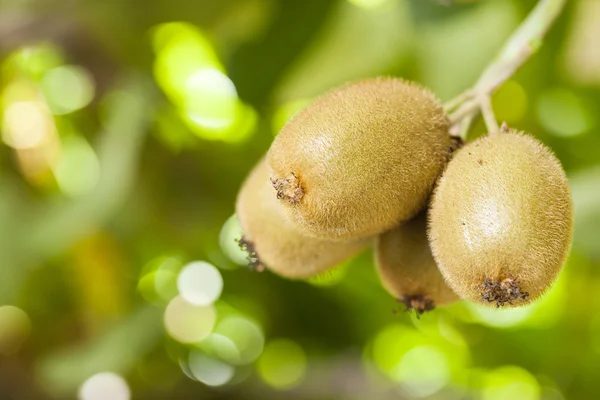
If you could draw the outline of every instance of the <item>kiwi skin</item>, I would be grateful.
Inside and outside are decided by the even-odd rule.
[[[458,300],[458,296],[448,287],[435,262],[428,243],[427,234],[427,222],[426,213],[422,212],[415,218],[401,225],[378,236],[375,247],[375,264],[382,284],[386,290],[409,310],[414,309],[418,315],[431,310],[437,306],[446,305]]]
[[[434,193],[429,215],[429,240],[435,260],[450,286],[460,297],[492,306],[520,306],[539,298],[554,282],[567,257],[572,239],[573,223],[573,209],[569,186],[561,164],[551,151],[533,137],[512,130],[508,132],[480,138],[457,151],[441,177]]]
[[[290,120],[282,129],[274,141],[267,156],[274,188],[272,196],[277,196],[290,220],[304,233],[312,236],[338,240],[367,237],[383,232],[416,215],[424,206],[436,179],[443,170],[453,144],[448,133],[448,121],[439,102],[432,93],[413,83],[394,78],[373,78],[345,85],[320,97]]]
[[[292,279],[300,279],[313,277],[329,269],[363,249],[369,244],[369,240],[355,240],[344,242],[337,242],[305,236],[297,231],[286,219],[281,206],[273,195],[273,189],[269,180],[269,172],[266,162],[263,158],[251,172],[244,183],[239,193],[236,205],[236,212],[244,233],[239,245],[249,250],[249,261],[255,267],[261,270],[264,266],[280,276]]]

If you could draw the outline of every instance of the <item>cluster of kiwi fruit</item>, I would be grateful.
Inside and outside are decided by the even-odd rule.
[[[465,144],[451,136],[448,118],[438,99],[429,91],[414,83],[395,78],[381,77],[350,83],[326,93],[291,118],[278,134],[266,155],[251,172],[242,187],[237,200],[236,211],[244,234],[239,244],[248,251],[251,264],[258,269],[266,268],[284,277],[295,279],[309,278],[328,270],[373,243],[377,270],[383,286],[395,298],[420,314],[460,298],[497,307],[525,305],[542,295],[555,280],[568,254],[572,235],[572,203],[567,179],[559,161],[544,145],[530,135],[505,128]]]

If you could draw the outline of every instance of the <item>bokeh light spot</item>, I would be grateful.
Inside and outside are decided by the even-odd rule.
[[[229,382],[234,375],[235,371],[234,367],[220,360],[208,356],[198,351],[192,351],[189,356],[189,370],[194,377],[199,381],[209,386],[220,386]]]
[[[231,341],[236,348],[236,352],[225,352],[226,348],[217,351],[220,357],[231,364],[242,365],[251,363],[257,359],[263,350],[264,344],[264,337],[262,332],[257,324],[245,318],[237,316],[232,316],[226,318],[217,325],[215,332]]]
[[[447,358],[442,352],[435,348],[430,346],[420,346],[412,349],[405,354],[396,368],[395,374],[399,379],[410,394],[416,397],[425,397],[437,392],[445,386],[450,380],[450,370]]]
[[[380,331],[375,338],[372,349],[373,355],[373,360],[379,369],[391,378],[398,379],[394,374],[395,368],[398,364],[406,352],[410,350],[411,344],[405,337],[405,328],[399,325],[391,325]]]
[[[25,46],[13,54],[19,66],[23,71],[27,71],[33,78],[40,78],[47,71],[60,65],[63,64],[63,57],[59,50],[52,43],[44,43],[31,46]]]
[[[184,23],[169,23],[157,26],[153,32],[154,48],[157,54],[154,66],[154,71],[157,82],[176,108],[179,116],[192,132],[203,139],[236,142],[246,139],[254,130],[257,119],[256,111],[239,100],[235,86],[227,75],[210,42],[201,31],[192,25]]]
[[[84,69],[78,66],[64,65],[50,70],[45,73],[40,81],[40,85],[49,107],[53,114],[58,115],[67,114],[80,109],[88,105],[93,99],[95,90],[94,83],[90,74]]]
[[[257,367],[260,377],[270,386],[277,389],[289,389],[299,384],[305,375],[307,366],[307,358],[305,353],[301,346],[294,342],[286,339],[278,339],[270,342],[266,345],[262,354],[257,363]]]
[[[153,35],[154,50],[157,54],[155,65],[155,75],[159,84],[175,102],[181,101],[186,89],[186,83],[193,74],[199,70],[206,68],[214,68],[222,70],[222,66],[210,42],[201,31],[192,25],[185,23],[173,22],[160,25],[154,28]]]
[[[160,306],[164,306],[173,298],[178,295],[177,280],[178,275],[182,267],[182,263],[177,257],[165,256],[161,256],[147,263],[142,270],[141,277],[138,285],[138,289],[144,298],[150,303]]]
[[[567,304],[566,300],[568,289],[568,267],[565,272],[561,273],[557,280],[549,291],[534,302],[525,306],[516,308],[507,308],[499,309],[469,302],[465,302],[458,304],[454,307],[450,308],[450,312],[455,315],[458,319],[470,324],[477,323],[488,327],[510,329],[518,326],[523,327],[531,327],[541,329],[547,329],[556,324],[562,317],[566,310]]]
[[[62,152],[57,164],[53,167],[53,171],[60,190],[67,195],[73,197],[88,193],[95,188],[100,176],[100,163],[93,149],[83,137],[73,136],[62,139]]]
[[[31,329],[31,322],[28,316],[24,311],[17,307],[9,305],[0,306],[0,355],[8,355],[18,351],[22,344],[29,336]]]
[[[492,327],[499,327],[504,328],[516,326],[527,320],[533,313],[535,309],[533,305],[515,308],[498,309],[477,304],[471,303],[467,303],[467,307],[473,314],[475,318],[480,324]]]
[[[498,121],[506,122],[510,124],[518,122],[525,116],[528,106],[528,97],[523,87],[517,82],[513,80],[509,80],[500,87],[493,97],[493,107]]]
[[[211,304],[219,298],[223,287],[223,280],[218,269],[211,264],[203,261],[197,261],[188,264],[180,271],[177,281],[177,284],[180,295],[188,302],[195,305],[207,305]]]
[[[23,101],[11,103],[4,111],[3,126],[3,139],[6,144],[16,149],[24,149],[36,147],[42,143],[50,134],[54,129],[54,123],[48,110],[43,103],[36,101]]]
[[[145,300],[149,303],[159,306],[163,304],[155,288],[155,278],[156,272],[154,271],[144,275],[139,279],[137,288],[140,293]]]
[[[154,281],[155,289],[161,298],[168,301],[175,297],[178,294],[177,283],[178,270],[180,267],[179,261],[175,259],[166,259],[158,268],[155,274]]]
[[[192,380],[197,381],[197,380],[193,374],[189,366],[188,357],[180,357],[178,361],[181,369],[182,371],[188,378]]]
[[[239,224],[239,221],[236,214],[234,214],[226,221],[221,230],[219,237],[219,243],[222,251],[230,260],[239,265],[247,265],[248,261],[246,252],[240,248],[238,241],[242,235],[242,230]]]
[[[220,359],[226,361],[231,364],[240,365],[240,352],[232,339],[224,335],[215,332],[208,335],[210,336],[197,345],[202,350],[216,356]]]
[[[381,330],[374,338],[371,349],[373,361],[380,371],[393,380],[402,384],[415,396],[426,396],[428,392],[433,393],[445,385],[451,379],[459,379],[464,375],[466,368],[470,362],[470,356],[467,345],[458,332],[452,332],[453,341],[448,341],[440,332],[439,325],[433,321],[429,324],[425,320],[420,325],[420,330],[403,325],[395,324],[390,325]],[[423,379],[411,374],[410,370],[419,371],[426,369],[428,371],[418,372]],[[419,350],[407,357],[409,353],[415,349]],[[437,365],[428,366],[428,362],[433,362]]]
[[[351,3],[357,6],[358,7],[365,9],[376,9],[382,6],[388,2],[388,0],[347,0]]]
[[[574,92],[561,88],[556,88],[542,93],[538,100],[537,107],[538,117],[543,127],[549,132],[557,136],[564,137],[570,137],[582,134],[591,129],[593,122],[592,117],[582,100]]]
[[[125,380],[120,376],[111,372],[103,372],[94,375],[85,381],[81,387],[79,393],[79,400],[104,400],[108,399],[115,400],[130,400],[130,390]]]
[[[178,291],[176,284],[177,277],[176,273],[170,270],[164,269],[160,269],[155,272],[154,278],[154,283],[156,291],[162,299],[166,300],[170,300],[177,295]]]
[[[178,295],[170,302],[165,311],[164,316],[164,322],[167,332],[176,340],[182,343],[196,343],[206,338],[214,328],[216,320],[216,312],[212,306],[199,306],[191,304],[182,297]]]
[[[482,400],[501,400],[510,399],[531,400],[539,400],[541,391],[539,384],[533,375],[524,369],[516,366],[505,366],[488,373],[485,379],[485,384],[482,390]]]
[[[195,72],[188,79],[186,83],[186,93],[185,106],[188,116],[196,123],[200,126],[209,129],[220,129],[228,127],[234,123],[236,117],[237,97],[237,93],[234,84],[227,76],[217,69],[213,68],[205,68]]]

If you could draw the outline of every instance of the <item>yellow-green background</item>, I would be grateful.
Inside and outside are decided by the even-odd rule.
[[[240,234],[233,215],[236,193],[245,175],[266,150],[284,121],[313,97],[348,80],[385,74],[420,81],[446,101],[469,86],[536,2],[519,0],[448,1],[416,0],[3,0],[0,4],[0,270],[0,399],[74,398],[85,380],[107,370],[124,378],[134,399],[488,399],[594,399],[600,396],[600,190],[600,0],[570,0],[541,49],[492,99],[499,119],[531,133],[554,150],[569,175],[575,206],[575,237],[571,255],[555,287],[541,300],[528,308],[500,311],[460,302],[417,319],[400,308],[378,283],[368,250],[329,275],[307,282],[288,282],[269,273],[248,272],[234,241]],[[208,261],[219,269],[225,288],[213,307],[216,327],[198,317],[193,322],[213,332],[201,343],[183,344],[170,337],[163,322],[166,307],[177,294],[176,278],[183,265],[194,260]],[[469,137],[483,134],[485,127],[478,119]]]

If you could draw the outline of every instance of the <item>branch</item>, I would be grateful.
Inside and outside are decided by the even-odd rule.
[[[536,6],[529,15],[505,43],[502,49],[496,57],[483,72],[475,85],[455,98],[446,103],[445,107],[446,111],[453,111],[449,118],[452,125],[460,125],[463,120],[475,117],[481,111],[482,105],[487,105],[493,92],[507,80],[539,49],[547,32],[564,7],[567,0],[540,0]],[[497,122],[489,120],[490,114],[487,109],[486,125],[493,127],[497,126]],[[463,124],[460,129],[452,129],[451,133],[462,131],[465,136],[468,129]]]
[[[495,134],[499,131],[499,127],[493,109],[490,96],[482,96],[480,99],[480,107],[483,118],[487,129],[489,134]]]

